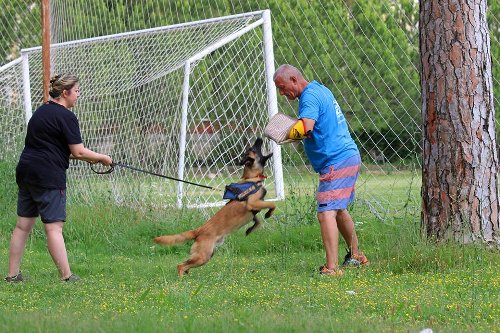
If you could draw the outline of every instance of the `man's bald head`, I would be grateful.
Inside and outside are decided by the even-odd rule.
[[[300,79],[304,79],[304,78],[301,72],[295,67],[291,65],[287,64],[283,64],[276,70],[273,76],[273,80],[275,81],[277,77],[279,77],[285,80],[290,80],[290,77],[294,77],[299,80]]]
[[[290,100],[294,100],[300,96],[302,92],[308,84],[308,81],[305,80],[302,74],[298,69],[293,66],[288,64],[284,64],[279,67],[274,73],[273,78],[275,84],[279,91],[280,95],[285,96]]]

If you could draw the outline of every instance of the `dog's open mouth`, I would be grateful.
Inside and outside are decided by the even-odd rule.
[[[265,164],[270,157],[272,157],[273,153],[267,154],[269,155],[264,155],[262,152],[263,141],[260,137],[256,139],[256,140],[252,147],[249,148],[246,153],[241,163],[241,165],[252,164],[256,161],[260,164],[262,168],[266,165]]]

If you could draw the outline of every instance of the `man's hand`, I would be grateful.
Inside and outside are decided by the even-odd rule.
[[[305,127],[304,121],[300,118],[291,129],[288,135],[288,138],[294,140],[301,140],[305,138],[307,138],[307,133]]]

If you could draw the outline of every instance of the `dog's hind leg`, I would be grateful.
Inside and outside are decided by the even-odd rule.
[[[258,218],[255,214],[253,218],[254,224],[246,230],[246,236],[247,236],[256,229],[261,226],[262,223],[261,222]]]
[[[197,240],[193,245],[191,249],[191,257],[187,260],[181,263],[177,267],[178,275],[181,277],[188,272],[190,268],[201,266],[209,261],[213,254],[215,242],[213,241],[209,241],[201,239],[197,239]]]
[[[220,237],[220,239],[219,237],[215,243],[214,248],[214,249],[212,253],[210,258],[212,258],[219,247],[223,244],[225,239],[224,237]]]

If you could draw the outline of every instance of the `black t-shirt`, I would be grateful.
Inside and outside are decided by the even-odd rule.
[[[20,157],[16,170],[16,180],[18,184],[28,184],[50,189],[66,189],[66,170],[69,166],[69,162],[70,150],[68,145],[82,143],[81,135],[78,121],[74,113],[57,103],[49,101],[38,108],[33,114],[28,123],[25,141],[25,146]]]

